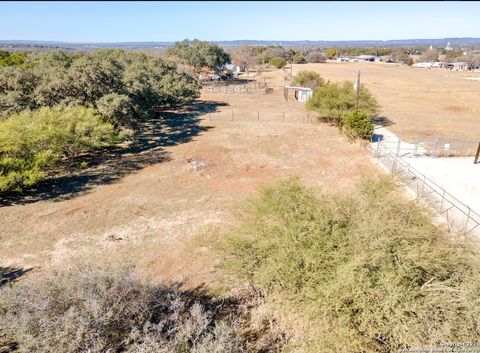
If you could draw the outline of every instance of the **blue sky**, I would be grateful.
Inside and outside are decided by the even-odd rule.
[[[480,37],[480,2],[265,2],[184,2],[0,2],[0,40],[18,39],[31,40],[47,40],[77,42],[163,41],[173,41],[185,38],[207,40],[255,39],[260,40],[350,40],[373,39],[377,40],[423,38],[466,37]]]

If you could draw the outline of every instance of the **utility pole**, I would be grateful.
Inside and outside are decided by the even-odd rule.
[[[357,77],[355,85],[354,83],[355,95],[355,110],[358,111],[359,100],[360,86],[360,69],[357,74]]]
[[[475,164],[479,163],[480,151],[480,141],[479,143],[476,154],[475,158],[474,163]]]

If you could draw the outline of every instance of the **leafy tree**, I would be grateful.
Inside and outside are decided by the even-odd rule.
[[[27,110],[14,114],[7,119],[0,122],[0,192],[19,190],[34,185],[45,177],[47,169],[63,158],[70,159],[81,153],[111,145],[121,140],[121,136],[116,133],[112,124],[104,121],[102,117],[91,108],[73,106],[64,108],[58,106],[50,108],[43,108],[33,111]]]
[[[346,114],[345,123],[345,134],[350,138],[354,140],[358,138],[365,139],[370,139],[373,133],[374,127],[371,117],[362,111],[360,112],[354,111],[347,115]]]
[[[439,59],[438,51],[436,49],[432,48],[433,49],[429,49],[424,52],[421,58],[421,61],[426,62],[438,61]]]
[[[279,69],[285,67],[287,63],[287,62],[284,58],[280,57],[275,57],[271,59],[269,63],[273,66]]]
[[[340,51],[336,48],[328,48],[325,53],[326,57],[330,59],[336,58],[340,56]]]
[[[301,54],[297,53],[293,56],[293,63],[298,64],[300,64],[305,63],[305,59]]]
[[[0,50],[0,69],[1,67],[14,66],[22,66],[26,64],[27,60],[27,53],[23,52],[15,52],[11,53],[7,51]]]
[[[27,108],[33,108],[36,106],[35,97],[35,90],[39,82],[39,77],[33,70],[22,67],[11,67],[0,68],[0,116],[6,116],[12,112],[17,112]]]
[[[113,122],[116,125],[129,125],[129,120],[134,113],[134,107],[131,99],[128,95],[124,95],[115,93],[111,93],[101,97],[96,103],[98,110],[103,117],[109,121]]]
[[[308,53],[305,58],[307,62],[312,63],[321,63],[326,62],[326,60],[325,56],[322,52],[318,51],[313,51],[309,53]]]
[[[286,61],[290,61],[292,59],[292,55],[290,51],[281,46],[270,46],[265,50],[264,55],[268,58],[268,62],[269,61],[274,58],[279,57],[285,59]]]
[[[215,44],[210,43],[206,41],[202,41],[195,39],[192,41],[185,39],[185,40],[177,42],[167,50],[167,56],[174,57],[182,62],[191,66],[198,70],[206,68],[219,72],[223,67],[223,66],[231,61],[230,55],[221,47]]]
[[[0,60],[3,60],[9,57],[10,56],[10,52],[4,50],[0,50]]]
[[[294,76],[292,81],[292,85],[297,86],[313,88],[316,88],[321,86],[325,84],[325,80],[322,78],[320,74],[314,71],[301,71],[296,75]]]
[[[30,54],[29,59],[35,64],[31,67],[10,67],[0,68],[0,116],[6,117],[13,112],[18,112],[24,109],[36,109],[43,106],[66,105],[81,105],[101,109],[105,116],[116,125],[131,125],[148,117],[158,110],[188,105],[199,96],[199,83],[186,73],[178,73],[175,64],[150,55],[135,53],[127,53],[121,50],[103,50],[94,53],[74,55],[62,52],[43,54]],[[115,105],[107,108],[108,103]]]
[[[411,58],[407,52],[400,48],[395,48],[397,49],[394,49],[391,56],[392,60],[393,60],[398,63],[408,64]]]
[[[334,124],[341,127],[344,125],[346,117],[350,114],[355,111],[355,92],[353,88],[353,83],[345,80],[342,84],[329,82],[315,89],[312,97],[307,102],[307,109],[318,112],[321,118]],[[366,87],[361,86],[360,90],[359,99],[358,111],[366,114],[370,116],[377,114],[379,106],[375,98]]]
[[[247,45],[243,45],[236,49],[232,54],[232,63],[239,66],[243,66],[248,69],[250,67],[255,64],[255,58],[258,54],[254,47]]]
[[[480,66],[480,55],[475,55],[474,53],[470,52],[462,59],[467,63],[469,69],[474,69]]]
[[[463,52],[460,50],[447,50],[445,53],[445,61],[448,62],[452,62],[456,61],[463,56]]]

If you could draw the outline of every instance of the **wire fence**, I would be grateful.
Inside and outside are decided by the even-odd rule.
[[[480,235],[480,215],[423,174],[414,168],[401,157],[410,155],[439,157],[441,156],[474,155],[478,147],[479,142],[469,141],[448,141],[437,139],[428,142],[406,143],[400,140],[391,142],[379,141],[375,144],[367,144],[379,163],[380,163],[411,190],[416,195],[417,199],[424,201],[446,219],[448,232],[455,231],[466,234],[474,233]],[[280,113],[275,113],[255,111],[247,112],[238,112],[234,110],[224,110],[224,111],[209,113],[204,118],[211,121],[248,122],[271,122],[304,123],[314,124],[320,122],[316,114],[306,112],[305,114],[284,112]],[[449,146],[445,146],[448,142]]]
[[[206,82],[202,83],[202,91],[210,93],[236,94],[255,94],[264,95],[272,91],[272,89],[268,87],[266,83],[253,81],[254,82],[247,82],[243,83],[234,81],[221,81],[219,82]]]
[[[262,88],[266,88],[267,86],[266,82],[262,82],[250,80],[233,80],[229,81],[203,81],[202,84],[202,88],[209,87],[243,87]]]
[[[406,142],[399,139],[391,141],[381,141],[382,145],[389,148],[390,150],[395,152],[396,156],[404,157],[405,156],[429,156],[433,158],[440,157],[456,157],[465,156],[463,157],[475,156],[479,147],[480,141],[456,140],[452,140],[436,138],[435,139],[418,141],[411,143]],[[377,142],[374,135],[373,142]]]
[[[205,119],[211,121],[249,122],[274,122],[297,123],[308,123],[313,124],[319,122],[317,115],[309,112],[304,113],[288,112],[277,112],[245,111],[225,110],[222,111],[205,114]]]
[[[374,154],[378,163],[380,163],[395,177],[408,187],[416,196],[417,200],[421,200],[438,212],[446,220],[448,232],[460,232],[464,234],[480,234],[480,215],[449,193],[443,188],[421,173],[399,156],[396,150],[389,149],[389,145],[380,141],[375,145],[370,144],[370,149]]]

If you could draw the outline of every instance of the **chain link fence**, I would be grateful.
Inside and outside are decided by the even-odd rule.
[[[433,158],[440,157],[458,157],[462,156],[464,157],[475,156],[479,146],[480,141],[471,141],[453,140],[434,138],[436,139],[418,141],[411,143],[406,142],[399,139],[396,141],[381,141],[381,143],[392,151],[394,151],[397,156],[428,156]]]
[[[370,143],[370,149],[379,163],[385,167],[390,173],[405,185],[416,195],[417,199],[423,201],[435,210],[446,220],[447,226],[449,232],[460,232],[464,234],[480,234],[480,215],[449,193],[443,188],[421,173],[404,160],[398,152],[398,149],[392,150],[390,144],[379,141],[375,145]]]

